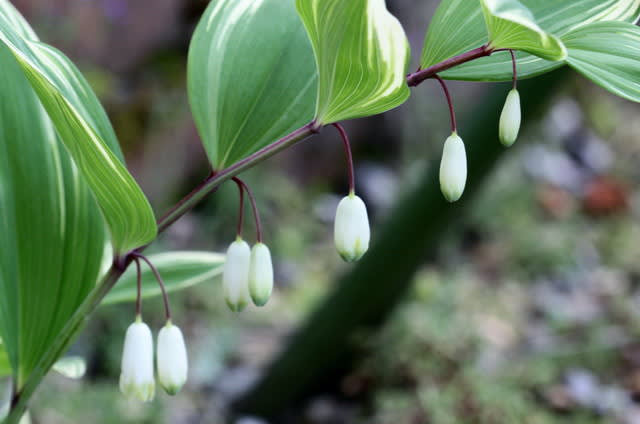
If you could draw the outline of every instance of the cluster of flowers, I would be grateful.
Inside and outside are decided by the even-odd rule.
[[[257,242],[252,249],[239,235],[236,240],[228,248],[223,274],[223,285],[225,301],[232,311],[239,312],[246,307],[251,299],[255,305],[260,307],[266,305],[272,292],[274,276],[271,256],[269,248],[263,242]]]
[[[453,115],[453,108],[451,108],[452,112],[453,129],[452,133],[445,142],[440,167],[440,173],[439,175],[441,190],[445,198],[450,202],[454,202],[460,199],[464,191],[467,177],[467,160],[464,142],[457,133],[455,126],[455,118]],[[505,104],[500,117],[499,130],[499,137],[500,141],[505,147],[509,147],[513,145],[517,138],[520,130],[521,122],[521,109],[520,96],[516,86],[515,57],[514,60],[514,86],[507,96]],[[451,102],[450,97],[443,83],[450,106]]]
[[[122,359],[122,369],[120,377],[120,388],[123,394],[133,397],[144,402],[153,400],[155,393],[154,362],[154,352],[152,335],[149,328],[138,315],[135,322],[127,328]],[[174,395],[179,392],[187,380],[188,362],[186,348],[181,330],[169,320],[159,333],[157,343],[157,371],[159,383],[168,394]]]

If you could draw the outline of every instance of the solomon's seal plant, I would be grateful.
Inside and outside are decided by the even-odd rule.
[[[6,423],[18,423],[38,385],[79,334],[87,318],[100,304],[136,301],[135,321],[125,335],[120,386],[125,394],[148,402],[154,395],[153,341],[150,329],[142,322],[141,305],[145,297],[163,295],[167,322],[159,332],[157,349],[157,380],[170,395],[179,391],[187,379],[187,351],[181,330],[172,322],[168,293],[222,275],[223,296],[232,311],[240,311],[251,302],[263,306],[271,295],[274,280],[271,252],[264,242],[256,200],[247,184],[237,175],[334,123],[344,144],[350,177],[349,192],[337,208],[334,233],[337,250],[347,261],[358,260],[368,249],[370,227],[364,200],[356,195],[349,138],[339,122],[386,112],[406,102],[411,90],[427,80],[437,80],[444,89],[451,114],[452,133],[443,146],[440,181],[446,200],[455,201],[463,194],[467,176],[465,148],[456,125],[453,104],[445,80],[510,82],[533,77],[567,65],[616,95],[639,102],[640,54],[640,30],[635,24],[640,13],[640,0],[442,0],[429,26],[417,71],[409,74],[410,49],[402,24],[389,13],[383,0],[212,0],[194,33],[188,57],[188,92],[192,112],[212,170],[199,186],[158,219],[140,187],[128,171],[116,135],[98,99],[78,69],[64,54],[43,42],[8,0],[0,0],[0,307],[0,355],[8,359],[0,375],[11,375],[13,388]],[[240,188],[240,208],[236,238],[225,256],[208,252],[168,252],[145,257],[144,250],[160,234],[228,180]],[[521,115],[517,91],[509,92],[502,116],[495,116],[502,144],[511,145],[519,135]],[[257,230],[253,250],[242,236],[244,195],[250,199]]]

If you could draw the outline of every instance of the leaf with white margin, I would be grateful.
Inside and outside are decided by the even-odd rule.
[[[222,274],[225,256],[221,254],[206,252],[195,252],[186,251],[182,252],[175,252],[161,253],[149,256],[148,258],[160,272],[168,292],[178,291],[212,280]],[[136,265],[131,265],[117,284],[102,301],[101,305],[107,305],[135,301],[137,293],[137,280]],[[142,298],[147,298],[161,295],[161,291],[153,274],[142,260]]]
[[[148,201],[135,181],[125,168],[123,158],[117,140],[107,116],[91,88],[75,66],[59,51],[32,38],[33,34],[15,27],[16,21],[23,18],[7,0],[0,0],[0,41],[6,45],[19,63],[25,75],[44,106],[61,138],[98,202],[111,232],[111,239],[116,253],[122,253],[148,243],[154,239],[157,233],[154,215]]]
[[[480,0],[489,36],[489,45],[495,49],[506,49],[521,50],[551,61],[560,61],[565,59],[567,54],[565,47],[559,39],[540,28],[532,12],[518,0]]]
[[[344,120],[374,115],[394,108],[405,102],[410,94],[405,80],[410,51],[408,41],[400,22],[387,11],[385,0],[296,0],[296,6],[305,26],[314,50],[319,77],[316,117],[317,122],[324,125]]]
[[[425,68],[487,43],[488,37],[481,6],[478,1],[458,0],[442,0],[431,22],[424,44],[420,67]],[[615,21],[636,22],[640,14],[640,0],[553,0],[522,0],[522,2],[535,16],[539,26],[547,32],[560,37],[572,30],[587,24],[600,21]],[[509,81],[513,78],[511,56],[507,53],[497,53],[489,57],[484,57],[455,67],[439,75],[446,79],[477,81]],[[522,52],[516,52],[519,78],[529,78],[548,72],[564,65],[564,61],[553,62]]]
[[[563,39],[569,51],[568,64],[594,82],[616,95],[635,102],[640,102],[640,28],[633,24],[622,22],[599,22],[583,26],[565,35]]]

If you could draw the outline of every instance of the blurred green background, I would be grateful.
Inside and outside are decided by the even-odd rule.
[[[640,106],[618,99],[573,73],[548,94],[550,103],[538,117],[525,114],[527,129],[482,183],[480,191],[461,207],[438,211],[449,224],[412,278],[410,290],[390,316],[379,316],[380,326],[353,332],[349,347],[353,361],[332,368],[329,380],[304,387],[268,420],[251,418],[251,401],[237,410],[233,407],[268,370],[267,366],[344,273],[353,267],[342,263],[333,246],[332,219],[338,201],[347,192],[347,172],[338,135],[331,128],[242,175],[256,194],[275,263],[277,288],[268,306],[237,315],[226,310],[218,280],[172,295],[175,321],[184,330],[191,361],[190,379],[184,391],[172,399],[160,393],[150,406],[129,401],[119,393],[117,385],[124,332],[135,316],[133,305],[104,307],[95,315],[70,353],[87,358],[88,372],[80,381],[50,374],[32,402],[31,415],[34,423],[312,423],[488,423],[640,423],[640,199],[640,138]],[[160,215],[208,174],[208,165],[191,118],[185,87],[187,50],[191,32],[208,2],[197,0],[13,0],[44,40],[64,51],[80,66],[106,106],[124,149],[130,168]],[[449,129],[448,112],[439,86],[429,82],[416,89],[405,106],[381,116],[344,123],[353,141],[358,189],[370,208],[373,239],[396,203],[436,166]],[[237,190],[229,184],[176,224],[151,249],[155,251],[185,249],[224,251],[235,235]],[[451,83],[462,138],[479,138],[464,131],[490,95],[507,97],[508,84]],[[437,0],[387,0],[390,10],[403,21],[416,57]],[[156,299],[144,303],[145,319],[156,330],[163,324],[162,300]],[[403,283],[381,277],[369,282],[372,294],[382,286]],[[385,259],[391,269],[407,252],[399,250]],[[278,398],[285,387],[272,387],[260,396]],[[253,227],[249,218],[246,233],[252,241]],[[367,295],[355,301],[367,303]]]

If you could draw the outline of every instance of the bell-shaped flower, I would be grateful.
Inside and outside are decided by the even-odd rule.
[[[120,388],[123,394],[133,397],[145,402],[153,400],[155,393],[153,346],[152,334],[148,326],[138,318],[127,330],[124,344],[120,380]]]
[[[246,307],[249,302],[249,277],[251,250],[248,244],[240,237],[229,246],[223,271],[223,288],[226,303],[231,310],[237,312],[241,311]]]
[[[445,142],[440,168],[440,184],[441,190],[445,198],[450,202],[454,202],[460,199],[464,191],[467,177],[467,161],[465,147],[463,140],[454,132]]]
[[[340,255],[345,261],[350,262],[357,261],[365,254],[368,249],[370,240],[370,228],[366,206],[362,199],[352,192],[341,200],[337,208],[334,226],[334,239],[337,250]]]
[[[521,111],[520,96],[517,89],[512,89],[508,95],[503,109],[501,114],[499,126],[499,137],[502,144],[506,147],[510,147],[517,139],[521,124]]]
[[[187,353],[182,333],[180,329],[169,321],[161,330],[158,335],[157,348],[157,361],[158,381],[165,391],[170,395],[174,395],[179,392],[187,380],[188,366],[188,362]]]
[[[265,244],[258,242],[251,250],[250,272],[249,283],[250,294],[253,301],[256,306],[264,306],[268,301],[272,292],[273,287],[274,275],[270,250]]]

